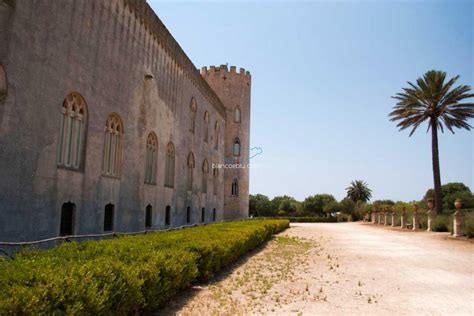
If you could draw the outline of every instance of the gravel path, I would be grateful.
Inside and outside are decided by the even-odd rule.
[[[404,231],[369,224],[355,223],[310,223],[296,224],[260,249],[239,261],[208,284],[195,287],[186,292],[164,310],[162,314],[197,315],[367,315],[474,315],[474,242],[454,240],[446,234]]]

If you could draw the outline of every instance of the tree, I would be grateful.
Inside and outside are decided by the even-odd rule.
[[[335,201],[331,201],[324,206],[323,210],[327,215],[328,217],[337,213],[341,211],[341,207],[339,203]]]
[[[324,215],[324,206],[333,201],[336,202],[335,197],[329,194],[316,194],[305,199],[302,204],[303,211],[310,213],[312,213],[318,215]]]
[[[348,214],[352,214],[354,213],[356,204],[351,198],[347,197],[345,198],[339,202],[341,212]]]
[[[257,195],[250,195],[249,198],[249,212],[251,215],[258,216],[274,216],[277,210],[273,210],[272,207],[271,203],[268,197],[264,195],[260,194],[255,194]]]
[[[456,199],[461,199],[462,201],[463,208],[470,208],[474,207],[474,196],[471,191],[467,186],[462,183],[448,183],[441,186],[442,197],[442,201],[443,209],[454,209],[454,203]],[[434,198],[434,189],[428,189],[423,198],[424,201]]]
[[[469,130],[473,127],[468,124],[468,120],[474,117],[474,103],[461,103],[462,101],[473,97],[474,94],[470,93],[472,87],[465,85],[453,86],[460,76],[456,76],[445,82],[446,76],[446,72],[432,70],[425,73],[422,78],[418,78],[415,84],[408,82],[409,87],[403,88],[403,92],[397,94],[392,97],[398,101],[389,115],[391,121],[398,121],[397,127],[401,130],[411,128],[410,137],[425,120],[428,124],[427,131],[431,130],[432,146],[432,162],[434,186],[434,195],[435,209],[438,213],[442,211],[442,199],[438,141],[438,129],[443,133],[445,127],[454,134],[454,128],[459,128]]]
[[[371,194],[372,190],[369,189],[367,183],[361,180],[354,180],[348,188],[346,188],[347,194],[347,198],[349,198],[354,202],[361,201],[365,202],[369,201],[372,195]]]

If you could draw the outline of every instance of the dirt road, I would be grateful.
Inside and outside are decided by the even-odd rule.
[[[244,258],[208,284],[194,287],[161,312],[165,314],[195,315],[343,315],[474,315],[474,242],[453,240],[445,234],[402,231],[361,223],[314,223],[308,224],[296,224],[260,249]]]

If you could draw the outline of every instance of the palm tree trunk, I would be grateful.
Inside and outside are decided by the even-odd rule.
[[[434,195],[435,213],[442,213],[442,196],[441,185],[440,172],[439,157],[438,142],[437,123],[437,119],[432,117],[431,121],[432,143],[432,162],[434,181]]]

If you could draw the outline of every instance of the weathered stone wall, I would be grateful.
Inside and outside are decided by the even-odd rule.
[[[144,0],[37,0],[0,1],[0,40],[7,39],[6,45],[0,45],[0,64],[4,67],[8,85],[6,97],[0,104],[0,240],[8,241],[41,239],[58,235],[61,207],[63,203],[70,201],[76,204],[75,234],[98,233],[103,232],[104,206],[108,203],[115,204],[115,231],[135,231],[144,230],[145,205],[151,204],[153,208],[153,228],[164,227],[165,206],[171,205],[171,226],[185,225],[187,205],[192,207],[192,223],[200,222],[201,207],[206,207],[206,221],[212,220],[212,208],[217,209],[217,221],[224,218],[224,196],[231,187],[224,182],[224,172],[219,173],[217,196],[212,191],[212,169],[209,174],[207,195],[201,192],[202,162],[224,162],[224,146],[214,149],[214,125],[217,120],[220,126],[219,140],[227,139],[225,116],[228,111]],[[79,172],[58,167],[56,162],[61,106],[66,95],[74,91],[81,94],[87,103],[88,123],[84,166]],[[123,170],[120,178],[102,176],[102,167],[105,121],[110,112],[119,113],[124,125]],[[152,130],[158,137],[157,185],[144,184],[146,140]],[[173,141],[176,151],[175,188],[164,188],[166,144]],[[242,99],[242,145],[248,147],[248,133],[249,107],[250,86]],[[194,151],[195,163],[193,192],[187,192],[187,156],[190,151]],[[248,173],[239,173],[241,189],[241,211],[248,207]],[[190,104],[192,96],[198,101],[195,134],[189,132]],[[204,111],[210,112],[209,143],[204,142]]]
[[[225,185],[224,192],[224,218],[228,219],[247,218],[249,210],[249,170],[248,166],[249,162],[250,142],[250,104],[251,78],[250,73],[242,68],[237,72],[236,67],[231,66],[230,71],[226,65],[222,65],[218,67],[212,66],[208,69],[204,66],[201,70],[201,74],[206,80],[222,101],[226,109],[225,153],[225,160],[226,164],[241,164],[240,168],[228,168],[224,169],[224,181]],[[233,152],[233,142],[236,137],[240,138],[241,146],[241,157],[234,157]],[[231,192],[232,186],[232,182],[235,177],[239,182],[239,192],[238,196],[232,196]],[[234,112],[236,106],[239,106],[241,111],[241,121],[238,123],[234,122]]]

